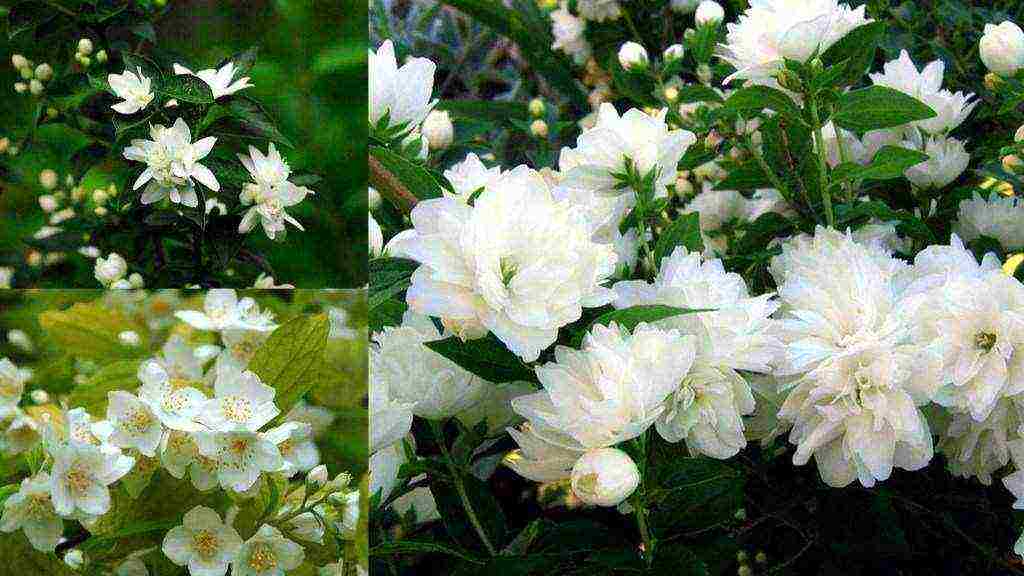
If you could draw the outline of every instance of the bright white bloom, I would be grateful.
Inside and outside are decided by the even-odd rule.
[[[1012,21],[1004,21],[998,25],[986,24],[984,28],[984,33],[979,43],[980,59],[991,72],[1004,76],[1012,76],[1024,66],[1024,31]]]
[[[4,532],[13,532],[21,528],[35,550],[52,553],[62,536],[63,530],[63,521],[54,511],[50,493],[51,483],[50,474],[41,470],[37,475],[22,480],[18,491],[7,498],[4,503],[2,517],[0,517],[0,529]]]
[[[97,281],[105,287],[110,288],[120,288],[121,282],[127,273],[127,263],[123,257],[116,253],[110,253],[106,258],[98,257],[94,265],[94,275]]]
[[[641,45],[635,42],[630,41],[622,44],[618,52],[618,60],[623,69],[630,70],[641,70],[647,67],[649,60],[648,54],[645,48]]]
[[[749,209],[748,201],[740,192],[733,190],[716,190],[711,182],[705,181],[702,186],[703,190],[684,207],[682,213],[687,214],[695,212],[699,214],[701,234],[706,254],[710,256],[726,253],[728,238],[722,234],[717,234],[726,224],[743,222],[747,220]]]
[[[5,412],[17,407],[24,392],[24,384],[31,376],[31,372],[26,369],[20,369],[16,366],[7,358],[0,358],[0,418]]]
[[[941,88],[944,74],[944,63],[940,60],[932,61],[919,71],[906,50],[902,50],[898,59],[885,63],[882,73],[873,73],[869,75],[875,85],[887,86],[911,96],[927,105],[936,112],[936,116],[928,119],[917,121],[910,124],[930,134],[938,134],[947,132],[959,126],[977,105],[977,101],[971,101],[974,93],[952,92]]]
[[[598,22],[602,22],[606,20],[614,20],[620,17],[621,13],[621,7],[618,0],[578,0],[577,7],[581,17],[587,20]]]
[[[616,506],[629,497],[640,484],[640,471],[627,453],[615,448],[603,448],[586,452],[575,464],[572,471],[571,484],[574,494],[586,503],[599,506]]]
[[[244,77],[234,80],[236,70],[234,62],[229,62],[219,69],[209,69],[193,72],[189,69],[176,63],[173,66],[173,70],[176,75],[193,75],[203,80],[210,88],[215,100],[253,86],[249,77]]]
[[[923,189],[940,188],[947,186],[957,179],[966,169],[970,161],[970,157],[965,148],[963,142],[954,138],[939,136],[930,136],[922,147],[916,138],[903,143],[907,147],[921,149],[929,155],[929,159],[906,170],[905,175],[910,182],[916,186]]]
[[[143,401],[133,394],[119,390],[108,393],[107,419],[115,429],[109,440],[115,446],[126,449],[134,448],[146,456],[153,457],[160,443],[163,428],[160,420],[154,413],[149,403]],[[140,368],[140,380],[143,376],[142,372],[143,368]]]
[[[312,426],[306,423],[292,422],[286,422],[280,426],[270,429],[264,434],[265,438],[276,445],[284,461],[284,465],[281,472],[290,477],[299,472],[309,471],[321,461],[319,451],[313,439],[313,433]]]
[[[806,62],[812,55],[822,53],[854,29],[872,21],[864,17],[865,6],[853,9],[837,0],[753,0],[737,22],[727,24],[726,44],[719,45],[718,53],[721,58],[736,68],[736,72],[726,78],[725,84],[734,79],[749,79],[759,84],[773,83],[775,75],[781,68],[785,59]]]
[[[560,0],[560,8],[548,14],[552,21],[552,33],[555,39],[551,46],[552,50],[560,50],[571,57],[577,65],[585,63],[591,54],[591,47],[585,37],[586,25],[586,20],[576,17],[569,11],[567,0]]]
[[[232,562],[232,576],[283,576],[285,572],[293,570],[301,564],[305,555],[303,547],[288,539],[277,529],[271,526],[264,524],[251,539],[244,542]]]
[[[227,432],[256,432],[281,412],[274,402],[275,389],[263,383],[256,374],[248,370],[242,371],[232,365],[222,365],[217,371],[214,387],[215,397],[204,402],[198,417],[199,421],[214,431]]]
[[[611,302],[612,292],[600,284],[613,274],[616,257],[611,247],[593,242],[590,222],[570,202],[556,200],[543,176],[521,165],[488,186],[471,207],[451,197],[421,201],[411,213],[414,229],[403,232],[390,243],[389,254],[417,259],[422,265],[415,272],[406,297],[410,310],[461,325],[463,330],[480,336],[484,329],[489,330],[525,361],[535,360],[542,350],[554,342],[559,328],[580,318],[583,307],[596,307]]]
[[[102,515],[109,511],[111,502],[108,486],[123,477],[133,468],[135,461],[132,457],[123,455],[119,452],[88,444],[72,443],[53,447],[51,453],[54,461],[51,473],[51,497],[55,511],[62,516],[70,516],[76,512],[94,515]]]
[[[976,477],[985,485],[991,484],[993,474],[1005,466],[1010,461],[1010,447],[1013,442],[1020,442],[1018,429],[1022,423],[1021,398],[1001,398],[988,417],[979,422],[975,420],[967,413],[957,413],[952,415],[950,423],[942,433],[937,449],[946,454],[949,471],[956,476],[965,478]]]
[[[469,153],[464,159],[444,172],[445,178],[451,183],[456,197],[466,203],[473,195],[494,182],[503,175],[499,165],[489,169],[475,153]]]
[[[455,130],[452,120],[448,111],[433,110],[425,117],[421,130],[424,138],[427,140],[430,150],[443,150],[449,147],[454,140]]]
[[[666,410],[657,423],[658,432],[669,442],[685,440],[691,450],[717,458],[730,458],[746,445],[742,416],[753,413],[755,405],[750,386],[739,371],[767,373],[781,349],[781,343],[770,333],[774,326],[769,318],[778,306],[770,294],[751,298],[741,275],[726,272],[721,260],[704,260],[700,255],[679,247],[664,259],[653,285],[642,281],[626,281],[615,284],[616,308],[657,304],[690,309],[709,309],[713,311],[680,315],[657,322],[658,326],[692,336],[696,347],[695,361],[688,374],[679,381]]]
[[[678,387],[694,362],[694,337],[681,335],[677,330],[664,330],[645,324],[638,325],[631,335],[615,323],[610,326],[597,325],[585,336],[581,351],[562,346],[555,347],[555,361],[538,367],[535,372],[545,390],[515,398],[512,402],[513,410],[530,421],[532,433],[549,443],[574,449],[606,448],[639,436],[666,410],[666,398]]]
[[[426,58],[411,58],[398,68],[392,40],[385,40],[376,52],[369,50],[369,124],[383,130],[400,128],[400,133],[404,133],[418,127],[437,102],[431,99],[436,65]],[[380,124],[386,118],[386,124]]]
[[[196,506],[184,515],[183,524],[172,529],[165,535],[162,545],[162,551],[177,566],[188,566],[189,572],[192,576],[225,576],[229,564],[238,552],[242,544],[242,539],[234,528],[228,523],[224,523],[216,511],[203,506]]]
[[[203,428],[195,421],[207,399],[201,391],[194,387],[186,385],[193,382],[179,379],[173,379],[157,360],[149,360],[140,365],[137,376],[142,384],[138,391],[139,400],[148,406],[152,414],[165,426],[173,430],[196,432]]]
[[[152,81],[143,75],[141,68],[134,72],[126,69],[123,74],[109,74],[107,80],[111,89],[117,97],[123,101],[111,106],[116,112],[127,115],[134,114],[146,108],[154,98],[154,94],[152,90]]]
[[[284,210],[289,207],[294,206],[313,193],[309,188],[296,185],[289,181],[290,168],[271,142],[266,157],[252,145],[249,149],[249,156],[239,154],[238,158],[249,172],[255,183],[245,185],[240,196],[243,205],[255,204],[244,215],[239,225],[239,233],[245,234],[250,231],[258,220],[268,237],[272,239],[285,230],[285,222],[291,223],[300,230],[304,230],[301,224]]]
[[[716,25],[724,19],[724,10],[720,4],[713,0],[703,0],[697,7],[695,13],[695,22],[698,26],[711,25]]]
[[[406,402],[395,399],[391,393],[389,380],[380,377],[372,367],[370,373],[369,400],[369,411],[370,433],[369,446],[371,454],[394,444],[409,433],[413,419],[412,409],[416,402]],[[371,347],[371,367],[375,358],[375,352]]]
[[[222,488],[242,492],[249,490],[257,481],[262,472],[276,472],[284,466],[284,461],[276,445],[261,434],[250,432],[196,432],[196,441],[201,455],[215,462],[217,479]]]
[[[193,180],[197,181],[213,191],[220,191],[220,186],[214,174],[205,166],[198,162],[209,154],[216,142],[216,137],[206,137],[193,143],[189,127],[181,117],[169,129],[160,124],[152,126],[150,132],[151,140],[135,139],[124,151],[125,158],[147,164],[145,169],[134,183],[133,191],[147,185],[141,197],[142,204],[153,204],[167,197],[173,202],[193,208],[198,207],[198,199]]]
[[[276,327],[267,313],[260,313],[256,303],[251,297],[245,297],[239,300],[234,289],[212,289],[207,292],[204,301],[204,312],[190,310],[176,311],[175,317],[199,330],[218,331],[234,328],[265,331],[273,331]]]
[[[370,469],[369,490],[370,495],[380,494],[380,502],[384,503],[397,484],[397,476],[402,464],[406,462],[404,447],[399,441],[387,447],[374,453],[370,458],[369,465]],[[391,507],[396,513],[403,517],[411,511],[418,523],[428,522],[440,519],[435,500],[428,487],[420,486],[394,500]],[[415,482],[425,479],[426,475],[410,479]],[[409,442],[413,440],[410,435]]]
[[[558,432],[542,424],[535,425],[530,422],[524,422],[519,429],[509,427],[508,432],[520,447],[505,456],[503,463],[525,478],[539,482],[550,482],[570,478],[575,464],[586,451],[583,447],[571,443],[572,448],[551,442],[548,438],[558,438]]]
[[[958,212],[957,232],[965,241],[969,242],[983,236],[995,239],[1006,249],[1024,248],[1024,204],[1018,197],[1006,197],[993,193],[987,200],[975,192],[971,199],[961,201]]]
[[[368,212],[368,245],[370,258],[376,258],[382,256],[384,247],[383,230],[373,216],[372,212]]]
[[[668,185],[676,182],[678,162],[689,146],[696,142],[696,135],[686,130],[670,130],[665,121],[667,109],[663,109],[653,116],[636,109],[630,109],[620,117],[613,105],[604,102],[599,109],[597,123],[594,128],[585,131],[578,137],[576,149],[562,149],[560,161],[565,176],[561,186],[590,190],[600,195],[617,195],[622,193],[615,175],[626,173],[627,161],[631,161],[636,171],[642,176],[656,170],[655,197],[665,197]]]
[[[384,328],[382,332],[374,334],[374,344],[370,351],[370,368],[375,386],[382,382],[394,400],[412,405],[413,414],[430,419],[442,419],[452,416],[478,401],[490,385],[450,360],[427,348],[424,343],[442,339],[442,335],[428,317],[406,311],[401,326]]]
[[[560,201],[565,200],[576,206],[587,218],[592,228],[592,241],[612,246],[617,256],[616,271],[630,271],[636,263],[639,247],[638,234],[634,227],[623,233],[619,230],[621,222],[635,205],[637,199],[631,194],[623,194],[616,196],[598,194],[593,190],[582,187],[570,185],[563,186],[559,184],[554,189],[555,198]],[[560,161],[562,171],[570,170],[578,158],[571,149],[563,148]]]
[[[193,349],[182,336],[173,333],[162,347],[161,354],[153,359],[166,373],[172,384],[177,388],[202,380],[204,375],[203,366],[205,361],[200,349]]]

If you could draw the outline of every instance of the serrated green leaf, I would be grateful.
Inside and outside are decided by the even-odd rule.
[[[422,166],[414,163],[402,156],[380,146],[370,145],[370,154],[396,178],[401,182],[410,193],[420,200],[442,197],[443,193],[443,188],[436,178]]]
[[[859,133],[863,133],[872,130],[890,128],[936,116],[935,111],[920,101],[897,90],[884,86],[876,85],[844,93],[840,96],[833,119],[837,126]]]
[[[801,119],[801,111],[788,95],[780,90],[764,86],[756,85],[737,90],[728,97],[723,105],[723,109],[733,113],[754,112],[766,109],[772,110],[797,121]]]
[[[299,316],[280,326],[256,352],[247,368],[259,376],[262,382],[274,388],[276,392],[275,402],[282,413],[270,425],[277,425],[298,401],[318,383],[315,377],[320,364],[324,362],[324,353],[330,328],[329,320],[324,313],[313,316]]]
[[[183,102],[198,104],[209,104],[214,102],[213,94],[209,85],[204,80],[192,75],[183,74],[179,75],[168,75],[158,82],[154,82],[154,91],[162,96],[167,100],[173,99]]]
[[[679,246],[683,246],[690,252],[702,253],[704,249],[698,212],[693,212],[680,216],[669,225],[660,235],[657,241],[653,252],[655,264],[660,264],[663,258],[667,257]]]
[[[105,417],[108,398],[108,393],[117,390],[133,390],[139,386],[139,381],[137,376],[140,360],[123,360],[106,365],[90,377],[83,383],[76,386],[71,392],[68,399],[69,407],[82,407],[95,417]]]
[[[753,190],[770,187],[772,186],[772,181],[759,164],[751,161],[729,171],[726,177],[715,186],[714,190],[733,190],[740,191]]]
[[[59,346],[78,357],[108,361],[112,359],[138,356],[144,353],[146,336],[148,332],[127,316],[100,303],[78,303],[65,310],[54,310],[43,312],[39,320],[41,326]],[[143,339],[143,345],[136,347],[126,346],[119,341],[118,334],[129,330],[136,331]]]
[[[833,181],[839,181],[861,179],[871,179],[882,180],[902,177],[906,169],[928,160],[929,156],[923,152],[895,146],[888,145],[881,148],[875,155],[870,164],[863,166],[855,165],[849,168],[833,172]]]
[[[368,308],[371,315],[377,307],[409,287],[412,274],[419,266],[418,262],[404,258],[398,258],[383,257],[371,260],[369,264],[369,275],[370,281],[368,295]]]
[[[681,315],[704,311],[708,310],[691,309],[657,304],[655,305],[640,305],[610,311],[601,315],[588,325],[586,329],[577,333],[572,340],[572,347],[580,348],[585,337],[595,325],[607,326],[614,322],[627,330],[631,331],[641,323],[651,323]]]
[[[518,381],[537,382],[535,372],[491,333],[482,338],[464,341],[455,336],[440,340],[425,343],[425,346],[447,358],[472,373],[492,383],[500,383]]]
[[[846,86],[856,84],[869,69],[874,60],[875,53],[879,44],[886,34],[886,21],[875,21],[859,27],[847,33],[820,56],[824,65],[828,67],[836,66],[843,62],[843,73],[835,79],[839,86]]]

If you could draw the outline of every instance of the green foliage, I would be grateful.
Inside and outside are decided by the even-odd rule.
[[[275,331],[254,355],[247,368],[260,377],[261,381],[275,389],[276,393],[275,402],[282,413],[274,422],[281,423],[285,414],[308,392],[317,385],[317,371],[325,360],[324,355],[330,326],[325,314],[313,316],[299,316],[285,323]]]

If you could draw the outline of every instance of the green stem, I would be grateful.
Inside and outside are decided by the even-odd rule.
[[[468,518],[488,552],[492,556],[497,556],[497,551],[487,535],[469,499],[463,480],[461,472],[456,465],[448,449],[443,432],[443,423],[439,421],[431,421],[431,425],[438,443],[440,447],[454,484]]]
[[[824,140],[822,132],[822,125],[819,115],[815,98],[813,94],[807,94],[806,97],[809,104],[810,110],[815,127],[814,136],[817,150],[820,186],[823,205],[825,211],[828,227],[834,227],[835,221],[831,199],[831,194],[828,189],[827,180],[827,171],[826,156],[827,152],[824,145]]]
[[[645,504],[647,469],[647,430],[636,439],[640,449],[641,459],[639,466],[641,477],[640,485],[631,498],[639,531],[644,544],[644,557],[648,567],[652,567],[656,543],[647,523],[647,512]]]

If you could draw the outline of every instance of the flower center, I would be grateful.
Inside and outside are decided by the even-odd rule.
[[[10,378],[0,377],[0,396],[9,397],[13,397],[20,396],[22,389],[18,382]]]
[[[269,544],[262,543],[254,545],[249,561],[250,567],[255,570],[261,572],[270,570],[277,567],[277,559],[273,549]]]
[[[974,336],[974,342],[975,348],[988,352],[992,350],[996,342],[997,338],[995,334],[987,332],[980,332]]]
[[[84,493],[90,485],[91,483],[90,477],[84,472],[77,468],[73,468],[65,474],[65,479],[66,483],[72,491],[78,494]]]
[[[193,548],[198,555],[205,560],[211,558],[217,553],[219,546],[219,541],[215,534],[210,531],[204,529],[194,534],[193,539]]]
[[[129,432],[136,434],[142,434],[147,430],[153,421],[148,412],[140,408],[136,408],[130,412],[122,422],[123,427]]]
[[[503,285],[507,288],[509,287],[512,280],[517,272],[517,265],[508,257],[504,257],[500,259],[500,269]]]
[[[29,518],[38,519],[45,519],[52,515],[51,497],[47,494],[33,494],[26,500],[26,514]]]
[[[240,423],[247,422],[252,416],[252,403],[246,398],[237,395],[225,397],[223,402],[224,412],[226,418],[230,421]]]
[[[244,438],[236,438],[231,441],[229,446],[229,450],[233,453],[240,456],[245,454],[249,447],[249,441]]]
[[[282,455],[290,454],[294,447],[290,438],[278,445],[279,451]]]

